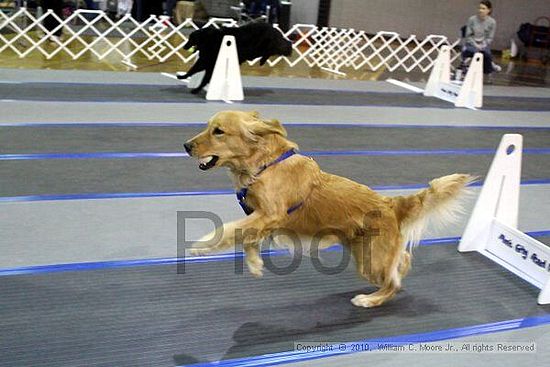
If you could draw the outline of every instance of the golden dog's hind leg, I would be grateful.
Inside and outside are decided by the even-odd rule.
[[[401,282],[402,276],[408,269],[410,257],[402,257],[402,249],[400,236],[382,236],[371,239],[369,244],[356,243],[354,249],[353,254],[356,260],[358,274],[380,288],[372,294],[360,294],[354,297],[351,301],[355,306],[371,308],[379,306],[394,297],[401,287]]]
[[[401,279],[402,279],[407,275],[409,270],[410,270],[411,260],[411,255],[409,252],[405,250],[402,254],[398,269]]]

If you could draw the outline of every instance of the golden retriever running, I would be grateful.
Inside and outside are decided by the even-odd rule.
[[[262,276],[263,263],[259,248],[260,242],[282,229],[287,233],[294,233],[302,241],[322,237],[321,247],[326,247],[339,242],[350,249],[359,275],[380,288],[372,294],[359,294],[351,300],[354,305],[364,307],[379,306],[394,296],[401,287],[401,281],[410,268],[410,249],[417,242],[429,219],[445,222],[452,218],[457,209],[458,199],[473,179],[469,174],[455,174],[432,180],[428,188],[406,197],[385,197],[363,185],[342,177],[323,172],[314,160],[298,153],[296,144],[286,139],[286,131],[278,120],[262,120],[257,112],[224,111],[216,114],[209,120],[207,128],[183,145],[190,155],[199,159],[199,169],[205,170],[215,167],[227,167],[231,172],[241,205],[249,215],[243,219],[226,224],[218,230],[221,234],[214,244],[206,248],[194,246],[191,254],[198,256],[231,248],[242,242],[248,268],[254,276]],[[203,239],[215,237],[213,232]]]

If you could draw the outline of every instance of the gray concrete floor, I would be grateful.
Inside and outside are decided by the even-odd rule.
[[[459,348],[465,345],[472,345],[472,350],[457,354],[443,351],[439,352],[425,352],[421,351],[411,352],[390,351],[386,352],[372,352],[356,353],[341,357],[322,358],[306,362],[287,364],[293,367],[312,367],[339,366],[343,367],[354,366],[375,366],[379,367],[394,366],[435,366],[450,365],[458,367],[485,366],[501,366],[510,367],[531,365],[536,366],[545,366],[550,355],[550,326],[540,326],[532,328],[509,332],[501,332],[492,334],[461,338],[427,344],[431,346],[440,346],[445,347],[450,343]],[[513,345],[532,344],[536,345],[536,352],[530,353],[504,353],[474,352],[473,345],[481,345],[494,346],[499,343]]]

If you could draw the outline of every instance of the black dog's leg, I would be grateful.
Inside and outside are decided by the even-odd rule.
[[[266,63],[270,56],[268,55],[266,56],[262,56],[261,60],[260,61],[260,65],[262,66]]]
[[[197,73],[202,71],[206,69],[204,63],[199,59],[187,72],[186,74],[182,75],[178,75],[177,78],[181,80],[182,79],[186,79]]]
[[[264,66],[267,61],[268,58],[269,60],[269,56],[262,56],[262,58],[260,60],[260,66]]]
[[[177,79],[180,80],[184,80],[188,78],[195,73],[191,74],[189,73],[191,72],[188,72],[184,74],[176,74]]]
[[[199,86],[194,89],[191,90],[192,95],[193,94],[197,94],[210,82],[213,72],[213,67],[205,70],[205,74]]]

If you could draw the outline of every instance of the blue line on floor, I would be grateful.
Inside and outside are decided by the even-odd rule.
[[[0,276],[7,276],[33,274],[50,273],[73,271],[83,271],[143,266],[162,265],[189,264],[204,263],[242,259],[244,256],[243,252],[235,252],[233,253],[226,253],[197,257],[184,257],[145,259],[91,262],[43,265],[0,269]],[[444,238],[425,239],[420,241],[419,246],[432,246],[453,244],[459,241],[461,237],[448,237]],[[288,250],[270,250],[261,252],[263,256],[278,256],[288,254]],[[524,232],[531,237],[543,237],[550,236],[550,230],[542,231]],[[334,252],[341,251],[341,245],[335,245],[322,251],[326,252]]]
[[[304,155],[313,156],[420,156],[443,155],[485,155],[489,154],[494,155],[496,151],[495,149],[435,149],[431,150],[366,150],[344,151],[323,151],[303,152]],[[525,154],[550,154],[550,148],[525,148],[521,151]]]
[[[84,152],[82,153],[40,153],[18,154],[0,154],[0,161],[13,160],[69,160],[92,159],[148,159],[171,158],[189,158],[188,154],[181,152]],[[433,150],[364,150],[330,151],[307,151],[301,152],[303,155],[315,157],[324,156],[421,156],[476,155],[494,155],[495,149],[435,149]],[[550,148],[525,148],[522,153],[532,155],[545,155],[550,154]]]
[[[332,345],[321,351],[308,351],[298,350],[248,357],[187,365],[187,367],[211,367],[215,366],[222,367],[245,366],[272,366],[282,364],[301,362],[323,358],[347,355],[364,351],[373,351],[390,346],[403,346],[407,351],[409,347],[418,349],[417,343],[429,343],[477,335],[489,334],[506,331],[516,330],[550,324],[550,313],[545,315],[535,316],[456,328],[432,331],[423,333],[409,334],[351,342],[341,343],[337,345]],[[364,350],[356,347],[361,345]]]
[[[44,201],[84,200],[111,199],[142,198],[169,197],[201,196],[220,195],[234,195],[236,191],[229,189],[219,189],[217,190],[187,191],[177,192],[149,192],[127,193],[85,193],[63,194],[30,195],[24,196],[0,197],[0,203],[5,202],[21,202]],[[428,184],[411,184],[407,185],[389,185],[371,186],[371,189],[378,191],[420,189],[427,188]],[[546,185],[550,184],[550,179],[546,178],[540,179],[525,180],[521,182],[521,186],[534,185]],[[469,186],[476,187],[482,186],[483,182],[476,182]]]
[[[0,154],[0,160],[68,160],[91,159],[145,159],[168,158],[189,158],[188,154],[181,152],[85,152],[81,153],[41,153],[19,154]]]
[[[36,195],[7,197],[0,197],[0,202],[16,202],[39,201],[53,201],[76,200],[114,199],[135,198],[169,197],[180,196],[198,196],[221,195],[234,195],[234,190],[223,189],[221,190],[198,191],[176,192],[152,192],[130,193],[88,193],[82,194],[78,193],[72,194],[46,195]]]

